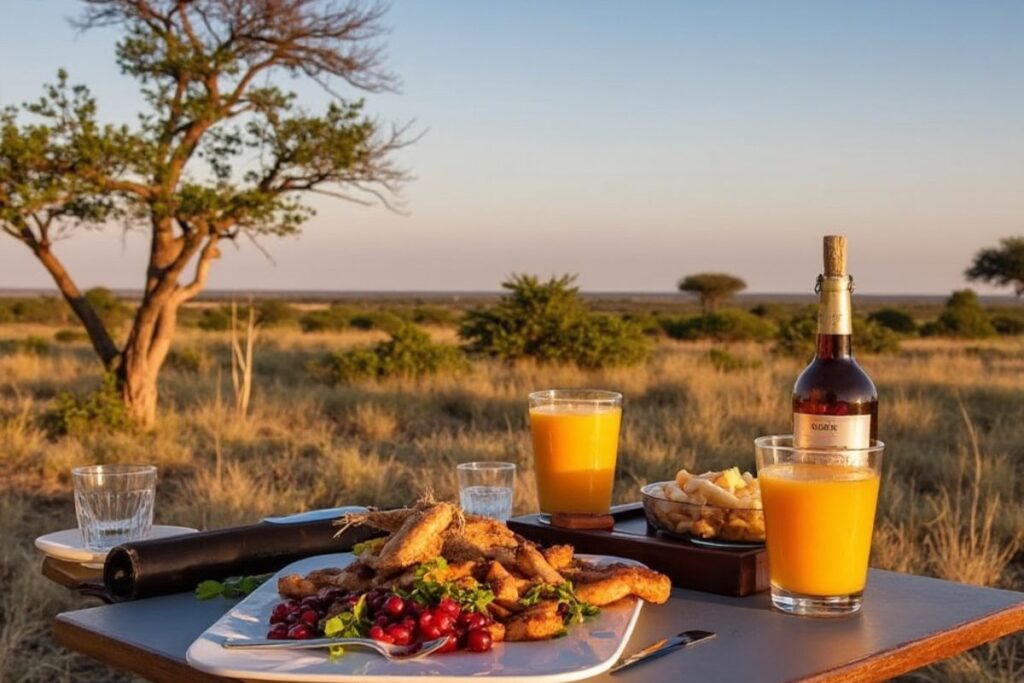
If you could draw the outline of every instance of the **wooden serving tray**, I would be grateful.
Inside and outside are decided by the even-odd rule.
[[[509,527],[526,538],[545,545],[567,543],[573,545],[577,552],[620,556],[637,560],[667,575],[677,587],[725,595],[742,597],[768,589],[767,555],[764,548],[717,549],[700,546],[688,541],[665,537],[648,525],[641,502],[613,507],[611,512],[616,522],[612,530],[580,530],[559,528],[539,522],[537,514],[516,517],[507,522]]]

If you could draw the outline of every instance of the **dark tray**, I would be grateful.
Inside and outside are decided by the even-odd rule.
[[[577,552],[618,556],[634,559],[670,577],[674,586],[730,596],[745,596],[768,589],[767,556],[764,547],[727,549],[703,547],[686,540],[665,537],[649,526],[640,503],[615,506],[611,511],[616,523],[612,531],[563,529],[540,522],[537,514],[517,517],[508,521],[509,527],[526,538],[545,545],[568,543],[574,546]]]

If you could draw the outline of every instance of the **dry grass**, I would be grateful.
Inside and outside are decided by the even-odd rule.
[[[158,522],[213,527],[246,522],[270,514],[348,503],[404,504],[428,486],[441,496],[455,495],[454,463],[476,459],[509,459],[520,466],[515,505],[520,512],[536,507],[524,403],[526,392],[544,386],[618,387],[627,397],[615,494],[618,501],[635,500],[639,483],[670,476],[679,468],[714,468],[733,463],[753,469],[752,437],[788,429],[788,393],[802,363],[770,356],[758,344],[729,347],[734,356],[761,361],[760,367],[721,373],[708,360],[708,345],[664,342],[646,367],[594,372],[520,364],[477,363],[469,373],[417,381],[399,379],[331,389],[311,383],[301,368],[322,351],[381,338],[375,331],[304,335],[294,331],[263,330],[256,349],[252,404],[248,418],[240,421],[232,410],[227,335],[186,331],[178,346],[199,348],[211,358],[213,372],[166,371],[162,383],[164,416],[154,433],[133,435],[93,433],[81,439],[49,440],[36,423],[58,390],[84,390],[98,383],[98,367],[83,344],[54,345],[50,354],[0,356],[0,507],[0,576],[6,584],[0,598],[0,679],[21,681],[117,681],[117,674],[58,648],[50,639],[47,622],[56,611],[86,604],[40,578],[31,540],[37,534],[75,524],[67,475],[72,464],[145,460],[161,466],[157,511]],[[1018,502],[1024,492],[1024,391],[1024,341],[965,343],[920,341],[907,344],[901,356],[861,358],[883,392],[881,432],[889,445],[873,565],[1018,590],[1024,588],[1021,551],[1024,511]],[[916,680],[1011,680],[1021,678],[1024,646],[1011,640],[916,674]],[[52,328],[0,327],[0,337],[52,336]],[[450,341],[451,331],[437,329],[433,337]]]

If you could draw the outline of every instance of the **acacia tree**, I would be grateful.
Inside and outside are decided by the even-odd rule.
[[[966,270],[965,275],[968,280],[989,282],[1001,286],[1012,286],[1018,298],[1024,295],[1024,237],[1009,237],[1001,240],[999,247],[981,249],[976,255],[970,267]]]
[[[738,292],[746,288],[746,283],[740,278],[724,273],[701,273],[684,277],[678,284],[679,291],[694,293],[698,295],[704,312],[709,313],[715,310],[720,302],[729,298]]]
[[[147,106],[135,126],[98,124],[95,102],[85,87],[70,85],[63,71],[38,102],[25,106],[22,116],[11,107],[0,112],[0,229],[24,243],[44,266],[86,330],[100,360],[116,377],[125,405],[141,424],[151,424],[156,416],[158,374],[170,348],[179,307],[202,291],[222,241],[294,233],[313,212],[300,200],[310,192],[363,203],[388,203],[407,176],[392,161],[394,151],[408,143],[404,128],[385,128],[362,113],[363,101],[343,98],[334,87],[339,84],[370,93],[394,89],[396,79],[381,64],[382,6],[312,0],[83,0],[87,7],[77,24],[84,29],[112,25],[124,31],[115,51],[121,71],[139,81]],[[104,225],[119,219],[144,226],[150,244],[141,299],[125,342],[117,344],[54,251],[54,243],[86,224]],[[281,76],[312,78],[333,96],[326,111],[316,116],[296,105],[296,96],[273,84]]]

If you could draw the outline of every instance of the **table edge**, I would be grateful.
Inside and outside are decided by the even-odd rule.
[[[947,630],[842,664],[809,677],[798,679],[806,683],[858,681],[885,681],[899,675],[949,658],[968,650],[1024,630],[1024,601],[991,613],[979,619],[963,622]],[[927,653],[941,648],[941,656],[929,657]]]
[[[89,630],[70,620],[62,618],[63,614],[59,614],[51,621],[57,641],[66,648],[86,655],[102,664],[133,673],[152,681],[181,681],[183,672],[191,683],[224,683],[227,679],[209,674],[189,666],[187,662],[170,657],[156,650],[137,643],[128,644],[115,639],[100,631]],[[159,678],[153,676],[154,672],[162,674]]]

